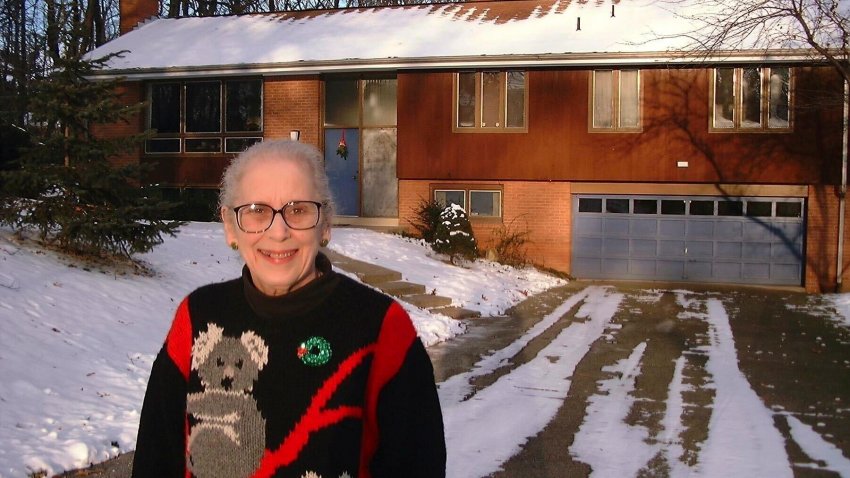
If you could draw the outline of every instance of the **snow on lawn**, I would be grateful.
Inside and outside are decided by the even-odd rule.
[[[394,235],[382,235],[363,229],[337,228],[332,231],[332,237],[329,248],[352,258],[381,265],[402,273],[404,280],[424,285],[429,293],[433,291],[438,295],[454,298],[454,305],[481,312],[482,316],[502,315],[506,309],[532,295],[564,282],[531,268],[519,270],[489,261],[479,261],[465,264],[461,267],[447,267],[444,258],[431,252],[430,248],[422,241]]]
[[[50,252],[9,242],[10,231],[0,228],[0,477],[17,477],[42,468],[51,474],[105,460],[134,448],[140,408],[150,367],[169,327],[176,306],[185,295],[200,285],[239,277],[242,260],[226,246],[219,223],[191,223],[152,252],[141,257],[157,273],[155,277],[116,274],[74,264]],[[399,270],[403,275],[486,315],[502,311],[529,295],[563,282],[531,270],[518,270],[479,262],[461,270],[430,257],[428,246],[386,234],[354,229],[334,229],[332,246],[339,252]],[[441,315],[429,319],[429,314],[406,305],[425,342],[443,340],[462,329]]]

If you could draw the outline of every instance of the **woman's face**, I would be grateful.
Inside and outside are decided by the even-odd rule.
[[[294,230],[287,226],[280,214],[275,214],[271,227],[262,233],[247,233],[238,228],[233,210],[222,209],[222,214],[227,244],[237,243],[239,251],[252,275],[254,285],[263,293],[270,296],[282,295],[301,287],[317,277],[315,262],[322,238],[329,239],[330,231],[322,217],[315,228],[304,230]],[[321,201],[306,167],[294,161],[283,161],[258,157],[249,164],[235,192],[235,203],[226,206],[233,207],[254,203],[263,203],[277,210],[292,201]]]

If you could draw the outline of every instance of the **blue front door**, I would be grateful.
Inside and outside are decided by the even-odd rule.
[[[359,152],[359,129],[325,129],[324,146],[324,157],[326,171],[329,179],[331,191],[337,207],[336,214],[356,217],[360,214],[359,199],[360,195]],[[337,154],[337,149],[344,132],[348,153],[346,159]]]

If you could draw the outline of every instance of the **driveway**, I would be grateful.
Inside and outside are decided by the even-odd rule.
[[[515,450],[489,451],[494,444],[460,445],[449,465],[449,476],[467,476],[474,467],[497,477],[539,477],[588,476],[592,470],[603,476],[850,476],[850,331],[833,319],[836,315],[820,296],[811,296],[792,290],[671,284],[596,283],[576,281],[523,302],[512,314],[489,325],[472,326],[469,334],[430,349],[441,380],[460,373],[471,386],[463,399],[476,402],[475,414],[485,418],[488,398],[483,393],[492,385],[508,379],[545,353],[554,365],[571,359],[550,346],[573,327],[601,320],[601,329],[580,359],[559,379],[542,379],[536,388],[526,387],[506,409],[481,424],[480,435],[497,422],[520,416],[512,427]],[[543,331],[529,339],[516,354],[501,355],[498,365],[491,367],[477,357],[499,356],[520,333],[510,334],[510,329],[527,331],[549,313],[583,293],[587,295]],[[559,396],[558,390],[566,390],[551,418],[538,430],[524,425],[548,411],[540,396]],[[444,402],[450,444],[477,440],[475,436],[454,429],[452,409],[458,405]],[[536,410],[523,410],[525,401]],[[472,377],[463,369],[477,370]]]
[[[522,477],[603,476],[786,476],[809,477],[850,476],[850,333],[822,298],[784,289],[575,281],[526,300],[505,317],[470,319],[468,333],[430,349],[446,418],[450,477],[467,478],[471,476]],[[128,477],[128,455],[101,466],[65,476]]]

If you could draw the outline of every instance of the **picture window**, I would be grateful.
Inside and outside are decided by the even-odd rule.
[[[156,136],[146,141],[145,152],[151,154],[204,153],[240,152],[248,145],[263,139],[256,134],[263,131],[262,116],[262,79],[234,79],[221,81],[156,82],[148,84],[147,92],[148,106],[147,112],[148,126],[155,131]]]

